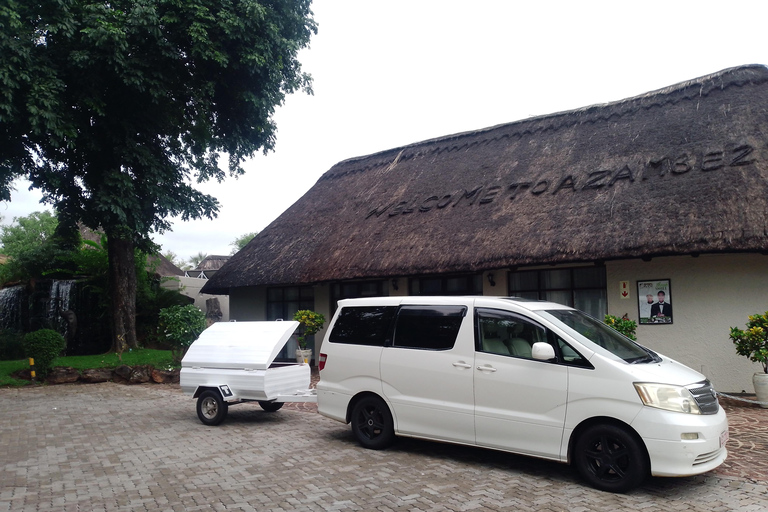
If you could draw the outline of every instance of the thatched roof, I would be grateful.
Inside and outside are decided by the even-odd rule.
[[[156,268],[154,268],[155,275],[156,274],[163,277],[182,276],[184,275],[184,271],[182,270],[161,254],[157,254],[148,256],[148,270],[156,264]]]
[[[230,256],[216,255],[208,255],[196,266],[195,270],[206,271],[215,270],[219,270],[230,258]]]
[[[231,287],[323,282],[332,280],[475,271],[533,264],[562,263],[686,254],[768,250],[768,67],[745,66],[726,70],[629,99],[443,137],[340,162],[324,174],[314,187],[233,257],[204,287],[206,293],[227,293]]]

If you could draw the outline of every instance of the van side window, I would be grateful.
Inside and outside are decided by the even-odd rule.
[[[477,308],[476,313],[476,335],[478,340],[477,347],[480,351],[490,353],[532,359],[532,345],[537,342],[548,342],[546,330],[518,315],[505,311],[482,308]]]
[[[434,350],[448,350],[453,348],[462,322],[468,309],[464,306],[402,306],[398,313],[394,341],[394,347]]]
[[[382,306],[378,307],[346,307],[341,310],[332,330],[329,336],[329,342],[334,343],[352,344],[372,346],[384,346],[390,331],[391,325],[397,311],[397,306]]]
[[[558,336],[555,335],[556,341],[559,348],[562,359],[562,362],[568,365],[586,368],[593,368],[593,366],[579,353]]]

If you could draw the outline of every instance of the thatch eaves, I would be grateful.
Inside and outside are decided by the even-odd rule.
[[[343,161],[334,166],[301,198],[224,265],[202,290],[208,293],[227,293],[232,287],[326,282],[331,280],[475,271],[535,264],[566,263],[666,255],[744,251],[768,252],[768,67],[754,65],[728,69],[633,98],[448,136]]]

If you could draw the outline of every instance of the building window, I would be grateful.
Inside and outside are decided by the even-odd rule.
[[[373,281],[357,281],[338,283],[334,283],[331,287],[331,315],[333,315],[338,307],[338,301],[344,299],[368,297],[374,297],[385,296],[385,281],[381,280]]]
[[[444,276],[412,278],[409,283],[410,295],[416,296],[421,295],[455,296],[466,295],[482,295],[483,291],[482,274],[471,274],[469,275],[460,275]]]
[[[293,286],[289,287],[267,288],[267,320],[292,320],[296,311],[303,310],[314,310],[314,289],[310,286],[298,287],[300,286]],[[295,351],[297,347],[296,334],[288,342],[278,355],[276,359],[281,360],[295,360]],[[314,341],[313,336],[306,339],[311,346]]]
[[[586,312],[596,318],[601,319],[607,314],[606,267],[598,266],[509,272],[509,289],[510,295],[537,300],[545,300],[570,306]]]

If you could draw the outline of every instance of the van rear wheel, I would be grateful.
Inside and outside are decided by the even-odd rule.
[[[374,396],[368,396],[359,400],[352,410],[351,421],[352,430],[359,443],[365,448],[377,450],[389,447],[394,441],[395,437],[393,419],[389,408],[381,398]]]
[[[626,492],[640,485],[649,474],[649,463],[644,448],[639,440],[631,433],[625,429],[615,425],[595,425],[588,428],[581,434],[576,443],[573,458],[576,467],[584,479],[595,488],[605,491],[620,493]]]

